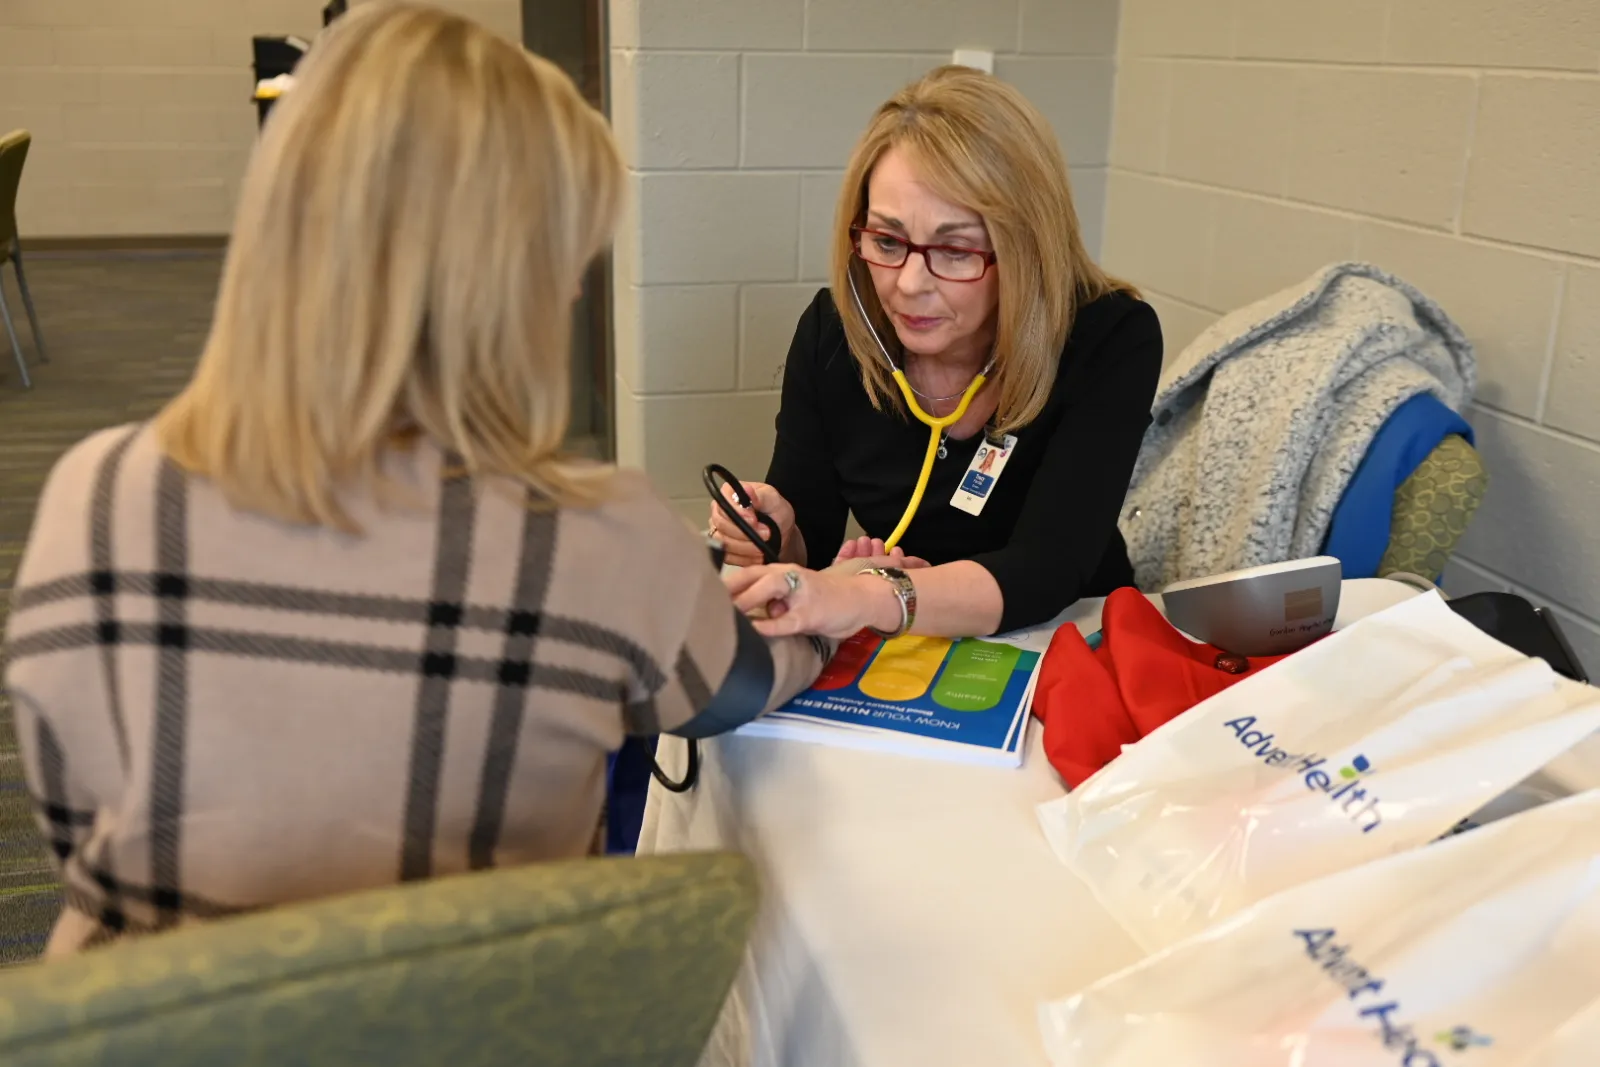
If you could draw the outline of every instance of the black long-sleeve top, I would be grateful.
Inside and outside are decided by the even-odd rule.
[[[949,503],[985,434],[947,442],[947,457],[936,460],[924,501],[900,543],[905,551],[937,565],[957,560],[975,560],[993,575],[1005,600],[999,632],[1043,623],[1082,597],[1102,596],[1134,579],[1117,521],[1150,414],[1162,362],[1162,334],[1153,308],[1129,294],[1116,292],[1080,307],[1063,350],[1050,398],[1035,421],[1014,431],[1017,444],[979,517]],[[823,288],[799,321],[786,363],[774,453],[767,479],[793,506],[811,566],[825,566],[839,551],[850,512],[870,536],[887,538],[909,502],[927,446],[929,428],[901,410],[874,410],[828,289]]]

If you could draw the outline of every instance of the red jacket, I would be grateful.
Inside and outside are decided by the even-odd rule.
[[[1075,787],[1119,755],[1123,746],[1134,743],[1180,713],[1284,657],[1243,658],[1190,640],[1173,627],[1145,596],[1130,587],[1114,590],[1104,604],[1100,645],[1093,650],[1074,624],[1058,630],[1044,659],[1033,704],[1033,714],[1043,723],[1046,755],[1069,787]]]

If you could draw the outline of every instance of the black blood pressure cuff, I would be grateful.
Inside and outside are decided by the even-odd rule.
[[[708,705],[694,717],[670,733],[686,738],[702,739],[732,730],[754,719],[765,710],[773,692],[775,669],[771,648],[744,614],[733,608],[736,631],[736,648],[729,670]]]

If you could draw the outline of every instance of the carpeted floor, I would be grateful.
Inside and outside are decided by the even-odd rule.
[[[188,379],[205,337],[221,264],[220,253],[155,256],[27,257],[26,266],[50,363],[39,364],[10,267],[0,268],[6,295],[28,358],[35,389],[23,391],[9,346],[0,330],[0,628],[3,632],[13,574],[27,536],[38,491],[56,458],[72,444],[97,429],[149,417]],[[0,695],[0,965],[30,959],[39,954],[59,904],[50,864],[33,822],[17,759],[9,709]]]

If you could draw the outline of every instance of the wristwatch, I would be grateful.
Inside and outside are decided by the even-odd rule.
[[[908,633],[915,622],[917,607],[917,593],[913,583],[903,570],[896,568],[868,568],[858,573],[865,575],[873,575],[890,583],[894,590],[899,601],[901,612],[901,623],[895,631],[888,632],[872,627],[868,627],[872,632],[885,639],[892,639]]]

